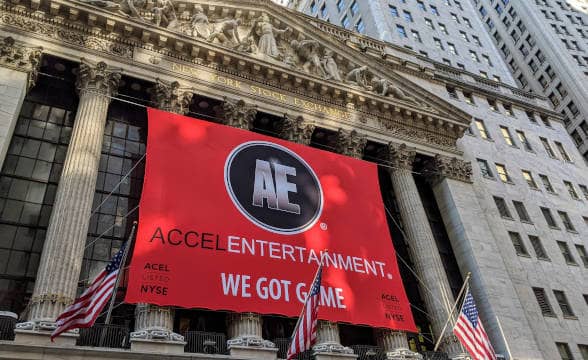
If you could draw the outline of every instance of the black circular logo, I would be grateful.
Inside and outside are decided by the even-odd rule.
[[[323,205],[323,193],[317,176],[308,164],[299,156],[288,148],[270,142],[258,141],[252,141],[237,146],[229,155],[225,164],[224,174],[226,188],[232,200],[241,213],[258,226],[264,229],[275,233],[292,235],[306,231],[314,225],[322,213]]]

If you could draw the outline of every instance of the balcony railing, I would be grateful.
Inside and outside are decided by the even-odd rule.
[[[184,336],[184,340],[186,341],[185,352],[190,353],[219,354],[228,354],[226,337],[224,333],[219,333],[196,331],[187,331]]]
[[[290,338],[278,338],[273,340],[274,343],[278,349],[278,359],[286,359],[287,355],[288,349],[290,346],[291,342]],[[310,360],[312,357],[312,351],[307,351],[297,356],[295,359],[302,360]]]
[[[15,337],[14,329],[16,324],[17,318],[16,314],[9,312],[0,312],[0,340],[6,340],[13,341]]]
[[[449,358],[447,354],[442,352],[438,352],[428,351],[422,353],[424,360],[449,360]]]
[[[357,356],[358,354],[358,360],[386,360],[386,354],[383,349],[377,346],[363,345],[354,345],[350,346],[354,351]]]
[[[92,328],[80,329],[79,337],[75,345],[82,346],[116,348],[126,349],[130,348],[129,334],[129,330],[126,326],[115,325],[95,324]]]

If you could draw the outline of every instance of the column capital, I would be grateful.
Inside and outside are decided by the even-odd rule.
[[[254,120],[258,110],[256,105],[251,105],[242,100],[233,100],[225,97],[222,106],[224,119],[222,120],[223,124],[242,129],[248,130],[252,129]]]
[[[302,116],[294,117],[284,113],[284,118],[282,127],[280,133],[280,137],[286,140],[305,145],[309,145],[311,141],[311,138],[316,125],[306,122]]]
[[[336,151],[341,154],[359,159],[363,158],[363,153],[367,142],[367,138],[364,134],[360,134],[355,130],[348,131],[340,128],[337,133]]]
[[[122,75],[120,69],[116,69],[109,67],[106,63],[101,61],[96,64],[94,64],[82,58],[80,65],[76,82],[76,88],[80,93],[88,91],[100,94],[106,96],[116,96]]]
[[[399,144],[391,142],[388,145],[388,159],[393,167],[412,171],[414,162],[416,155],[416,149],[408,146],[405,143]]]
[[[183,115],[187,114],[189,110],[189,107],[193,97],[193,89],[181,86],[178,81],[169,82],[156,78],[156,84],[149,91],[151,96],[151,100],[159,109]]]
[[[431,178],[437,181],[447,178],[464,182],[471,183],[472,169],[471,163],[454,157],[450,157],[437,154],[429,163],[427,167],[432,176]]]
[[[19,44],[11,37],[4,37],[0,43],[0,66],[11,68],[15,70],[25,72],[29,74],[27,89],[32,88],[35,84],[40,66],[43,47],[29,47]]]

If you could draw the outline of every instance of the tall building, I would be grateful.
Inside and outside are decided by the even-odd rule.
[[[518,89],[468,2],[397,2],[398,20],[377,22],[390,36],[386,42],[334,24],[335,17],[320,19],[261,0],[128,2],[24,0],[0,6],[0,107],[0,359],[186,358],[188,353],[199,353],[198,358],[265,359],[284,358],[296,319],[277,315],[276,303],[266,296],[265,310],[254,314],[243,297],[229,308],[185,308],[142,303],[125,305],[126,277],[118,288],[111,325],[105,327],[103,313],[95,327],[48,341],[57,317],[83,290],[130,235],[149,170],[145,170],[146,146],[154,131],[148,122],[147,106],[239,129],[241,136],[265,136],[265,143],[292,141],[334,160],[330,152],[378,165],[378,185],[364,183],[384,200],[386,212],[372,222],[388,227],[399,263],[401,279],[417,326],[417,333],[365,326],[361,319],[353,323],[320,320],[316,347],[299,359],[338,360],[384,358],[392,360],[430,358],[463,359],[467,356],[455,337],[442,331],[465,279],[471,274],[470,287],[493,347],[506,359],[579,359],[588,356],[588,319],[588,168],[566,131],[561,113],[552,110],[548,98]],[[378,2],[340,0],[341,12],[335,3],[337,21],[363,18],[366,34],[373,21],[354,7]],[[186,164],[188,177],[215,179],[225,185],[224,166],[204,166],[196,161]],[[338,208],[354,208],[335,175],[320,178]],[[213,251],[214,234],[203,235],[199,248],[192,242],[194,259],[187,270],[210,276],[199,261],[204,251]],[[210,147],[226,138],[203,131],[169,136],[169,141],[184,146],[192,141],[210,142]],[[197,218],[187,234],[174,228],[156,239],[175,244],[195,241],[201,231]],[[177,264],[171,259],[169,264],[150,264],[144,281],[165,281]],[[235,239],[218,228],[217,252],[208,260],[220,262],[238,259],[218,241]],[[398,295],[383,287],[373,306],[393,313]],[[325,266],[325,278],[347,283],[349,263],[339,268]],[[218,216],[220,223],[253,222],[233,207]],[[195,275],[184,287],[210,298],[215,289],[201,287],[202,279]],[[401,25],[409,35],[414,23],[423,43],[397,38]],[[419,30],[429,16],[436,31],[448,31],[438,35],[444,50],[436,49],[437,32]],[[288,196],[293,172],[282,174],[280,194]],[[155,197],[176,186],[177,174],[169,171],[166,184]],[[188,213],[202,204],[180,200],[177,207]],[[372,239],[357,237],[352,242],[360,253]],[[310,230],[328,232],[332,225],[317,220]],[[353,219],[340,225],[371,229],[373,223],[356,224]],[[348,301],[367,295],[352,288]],[[219,200],[234,196],[221,185]],[[258,264],[256,258],[243,267],[243,275]],[[457,53],[442,60],[451,42]],[[277,274],[270,263],[265,270],[269,278]],[[355,168],[348,166],[348,178],[356,177]],[[391,15],[388,3],[377,8]],[[273,258],[284,247],[268,251]],[[192,189],[210,195],[212,189]],[[268,241],[278,235],[266,232]]]
[[[289,6],[297,10],[346,29],[353,30],[371,37],[413,50],[420,55],[452,67],[468,71],[480,76],[511,85],[516,85],[504,62],[500,61],[500,55],[496,52],[491,39],[476,14],[476,10],[469,1],[441,1],[437,3],[422,1],[392,1],[382,0],[366,1],[340,0],[336,1],[324,0],[291,0]]]
[[[588,105],[586,101],[588,97],[588,2],[580,0],[544,1],[498,1],[490,3],[474,0],[478,15],[485,23],[486,31],[490,33],[503,58],[508,65],[521,89],[546,96],[554,108],[563,116],[565,125],[584,158],[588,161]]]

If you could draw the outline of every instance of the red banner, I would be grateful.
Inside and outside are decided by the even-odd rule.
[[[410,331],[416,331],[409,304],[402,284],[386,219],[375,164],[253,133],[149,108],[149,129],[145,180],[140,206],[139,229],[132,257],[126,302],[271,314],[298,316],[322,254],[324,268],[319,319]]]

